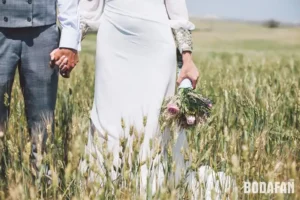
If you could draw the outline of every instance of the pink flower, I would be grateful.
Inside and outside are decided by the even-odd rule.
[[[211,103],[207,105],[209,106],[207,107],[212,108],[213,105]]]
[[[177,105],[175,104],[168,104],[167,107],[168,113],[170,113],[172,115],[177,115],[179,113],[179,109]]]
[[[195,123],[196,118],[193,116],[187,116],[187,124],[190,125],[194,125]]]

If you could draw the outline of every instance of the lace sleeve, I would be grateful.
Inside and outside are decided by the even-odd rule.
[[[173,31],[177,46],[181,54],[184,51],[188,51],[192,52],[193,48],[192,37],[191,31],[195,29],[195,25],[193,23],[189,21],[188,11],[186,3],[186,0],[165,0],[165,3],[167,11],[168,12],[170,25],[173,30]]]
[[[192,52],[193,50],[192,32],[189,30],[182,28],[178,28],[180,29],[173,29],[173,32],[177,47],[180,53],[187,51]]]
[[[89,30],[90,29],[86,23],[81,22],[80,25],[81,36],[81,40],[83,40],[86,36]]]

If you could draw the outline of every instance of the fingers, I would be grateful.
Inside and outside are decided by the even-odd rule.
[[[196,75],[192,76],[191,80],[193,88],[194,90],[196,88],[199,76],[199,74],[194,74]]]
[[[74,68],[78,62],[78,55],[72,52],[70,58],[71,56],[70,60],[71,59],[69,66],[69,67]]]
[[[71,65],[68,59],[68,62],[61,67],[60,70],[62,73],[67,74],[65,73],[70,73],[75,67],[75,65]]]
[[[60,68],[61,68],[68,63],[68,59],[69,58],[65,57],[61,65],[60,64]]]
[[[60,71],[64,73],[70,70],[70,68],[69,63],[64,65],[62,65],[64,66],[60,68]]]
[[[67,58],[67,62],[62,65],[62,67],[60,67],[61,71],[64,72],[70,71],[75,67],[74,62],[73,60],[72,62],[72,58],[70,61],[70,58]]]
[[[65,78],[70,78],[70,73],[72,72],[68,71],[64,72],[60,71],[61,76]]]
[[[65,78],[70,78],[71,70],[72,72],[73,68],[69,68],[69,66],[68,65],[64,65],[62,69],[60,71],[61,76]]]
[[[60,67],[58,68],[62,68],[66,63],[67,65],[68,59],[67,57],[63,55],[62,58],[61,56],[59,60],[54,63],[58,66]]]
[[[194,90],[195,89],[197,84],[197,80],[192,80],[192,85]]]
[[[50,57],[51,61],[54,60],[55,54],[58,50],[59,49],[57,49],[53,50],[50,54]]]
[[[194,85],[193,83],[194,87],[193,85],[194,89],[195,89],[197,85],[199,78],[199,72],[197,72],[197,73],[194,80]]]
[[[187,78],[186,74],[185,74],[181,72],[178,77],[177,82],[178,85],[180,85],[182,81],[186,78]]]
[[[74,50],[68,49],[63,49],[64,53],[65,53],[64,56],[65,54],[68,58],[68,64],[69,68],[72,67],[70,68],[74,68],[78,62],[78,52]]]
[[[58,49],[53,50],[50,54],[50,66],[51,68],[55,67],[56,63],[56,61],[58,61],[62,56],[62,52]]]
[[[75,53],[72,52],[68,58],[68,64],[62,68],[63,73],[64,72],[68,71],[70,72],[74,69],[78,62],[78,55],[79,54]]]
[[[199,75],[198,73],[190,74],[192,73],[186,73],[183,71],[182,71],[179,76],[177,80],[177,84],[180,85],[184,79],[188,79],[192,82],[192,86],[194,90],[195,89],[198,81]]]

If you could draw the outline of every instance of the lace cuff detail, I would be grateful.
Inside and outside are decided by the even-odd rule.
[[[188,51],[192,52],[193,50],[192,34],[191,31],[183,28],[178,28],[180,29],[173,29],[173,32],[175,39],[177,47],[181,54],[184,51]]]
[[[90,28],[89,28],[87,24],[81,22],[80,25],[81,37],[81,41],[85,38]]]

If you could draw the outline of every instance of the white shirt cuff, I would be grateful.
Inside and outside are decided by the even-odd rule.
[[[61,34],[60,44],[59,47],[62,48],[68,48],[72,49],[77,50],[77,51],[81,49],[80,40],[80,35],[79,31],[63,28]]]

